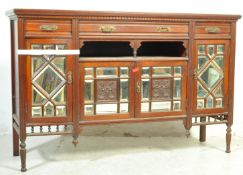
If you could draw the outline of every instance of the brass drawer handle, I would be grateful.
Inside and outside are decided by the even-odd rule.
[[[114,26],[106,25],[105,26],[101,26],[100,28],[101,32],[106,33],[110,33],[115,31],[116,29]]]
[[[56,31],[58,28],[58,26],[54,25],[41,25],[40,28],[40,30],[45,31]]]
[[[169,32],[170,31],[170,27],[164,26],[160,26],[158,27],[157,28],[157,32]]]
[[[136,89],[137,93],[140,93],[141,91],[141,82],[139,80],[136,84]]]
[[[197,69],[198,68],[194,69],[193,76],[193,77],[196,81],[198,78],[198,73]]]
[[[220,32],[220,28],[218,27],[206,27],[205,30],[207,33],[219,33]]]
[[[72,72],[70,70],[67,74],[67,82],[68,84],[72,84]]]

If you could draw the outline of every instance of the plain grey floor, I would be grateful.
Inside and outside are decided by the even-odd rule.
[[[44,174],[59,175],[65,174],[72,175],[78,174],[87,175],[185,175],[216,175],[243,175],[243,137],[233,135],[232,142],[232,153],[228,154],[225,153],[225,126],[208,127],[208,133],[207,142],[201,144],[198,140],[198,127],[193,128],[191,137],[185,138],[185,130],[183,126],[180,122],[168,122],[164,123],[126,124],[85,127],[83,132],[79,138],[79,145],[75,148],[72,144],[72,136],[54,136],[28,137],[27,142],[27,166],[28,170],[25,174],[20,172],[20,158],[12,156],[12,139],[11,135],[0,136],[0,175],[18,174],[35,175],[46,175]]]

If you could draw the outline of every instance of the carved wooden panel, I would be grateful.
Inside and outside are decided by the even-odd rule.
[[[169,79],[153,79],[152,82],[152,99],[155,100],[159,100],[170,99],[171,97],[171,80]]]
[[[107,101],[105,102],[110,101],[117,101],[117,81],[115,80],[97,80],[96,83],[97,83],[96,90],[97,94],[97,98],[96,101],[98,102]]]

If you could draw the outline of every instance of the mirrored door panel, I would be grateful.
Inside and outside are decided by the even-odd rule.
[[[185,70],[186,62],[179,62],[181,61],[174,62],[170,62],[166,61],[164,62],[138,62],[138,72],[135,79],[136,83],[136,117],[148,117],[170,115],[181,114],[185,112],[185,107],[186,79],[186,72]]]
[[[228,68],[228,41],[197,41],[196,46],[196,54],[194,74],[195,84],[195,91],[194,96],[196,99],[195,110],[199,112],[212,111],[212,110],[217,111],[222,111],[226,108],[227,104],[227,84],[228,74],[224,74]]]
[[[64,55],[32,55],[28,57],[28,68],[30,75],[28,80],[30,85],[30,90],[31,92],[29,97],[30,109],[30,121],[39,121],[37,122],[46,121],[54,122],[67,121],[71,120],[71,102],[72,92],[71,85],[68,81],[68,75],[71,71],[71,63],[70,56]],[[69,46],[69,42],[61,40],[60,42],[49,40],[28,40],[28,47],[32,50],[67,50]]]
[[[113,62],[105,63],[101,62],[93,63],[83,62],[80,64],[81,88],[81,119],[87,120],[91,120],[96,119],[96,120],[109,119],[113,119],[128,118],[134,116],[134,107],[133,76],[132,71],[133,63],[125,62]]]

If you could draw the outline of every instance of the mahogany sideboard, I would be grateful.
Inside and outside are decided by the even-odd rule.
[[[13,155],[21,157],[21,171],[26,171],[26,137],[31,136],[72,134],[73,138],[73,144],[77,145],[82,126],[87,125],[159,121],[182,120],[185,127],[186,135],[189,136],[189,131],[192,126],[200,126],[200,141],[204,142],[206,138],[206,125],[226,124],[226,152],[230,153],[231,129],[233,120],[234,74],[236,31],[236,21],[242,16],[236,15],[184,14],[154,13],[107,12],[59,10],[15,9],[7,12],[11,27],[11,55],[12,77],[12,113],[13,135]]]

